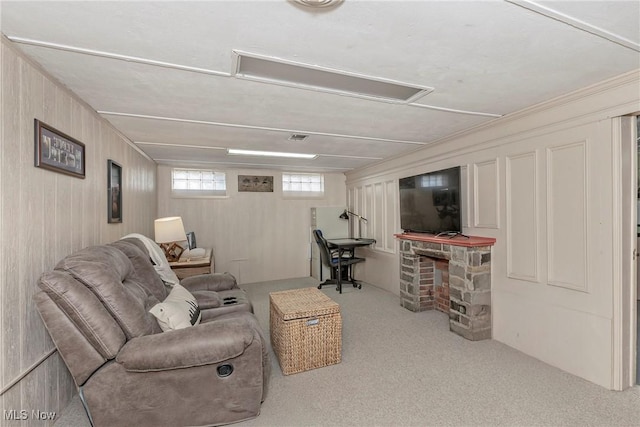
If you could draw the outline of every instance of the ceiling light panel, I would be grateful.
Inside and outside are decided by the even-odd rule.
[[[409,103],[431,92],[434,88],[411,85],[396,81],[374,78],[353,73],[284,60],[277,58],[262,56],[234,50],[235,62],[234,76],[239,78],[299,88],[332,93],[394,103]]]
[[[310,159],[314,159],[318,156],[315,154],[307,154],[299,153],[283,152],[261,151],[254,150],[232,149],[228,149],[228,154],[233,155],[261,156],[268,157],[274,157],[295,158]]]

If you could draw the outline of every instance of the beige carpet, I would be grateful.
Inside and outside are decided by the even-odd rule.
[[[345,286],[343,294],[338,294],[332,286],[322,290],[340,304],[343,321],[343,363],[288,376],[283,375],[272,352],[273,371],[268,394],[259,417],[234,426],[478,426],[535,426],[640,426],[640,387],[635,387],[623,392],[613,392],[566,373],[492,340],[470,342],[448,331],[448,315],[438,312],[412,313],[400,307],[398,296],[365,284],[361,290]],[[242,285],[254,303],[256,314],[268,338],[268,293],[277,290],[314,286],[318,283],[310,278]],[[57,426],[88,426],[77,397],[58,421]]]

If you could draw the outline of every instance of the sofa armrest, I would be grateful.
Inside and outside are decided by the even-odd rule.
[[[212,273],[210,274],[205,274],[187,277],[181,280],[181,285],[191,292],[201,290],[216,291],[216,292],[238,288],[235,277],[229,273]]]
[[[256,335],[250,323],[239,319],[222,319],[182,329],[134,338],[125,344],[117,356],[116,361],[122,365],[128,372],[143,372],[158,371],[192,367],[219,363],[241,355],[253,341]]]

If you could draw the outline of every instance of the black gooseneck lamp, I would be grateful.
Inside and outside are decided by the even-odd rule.
[[[358,239],[362,239],[361,232],[361,224],[364,220],[364,222],[368,222],[368,220],[362,216],[345,209],[342,214],[340,214],[339,218],[342,219],[348,220],[350,215],[354,216],[358,218]]]

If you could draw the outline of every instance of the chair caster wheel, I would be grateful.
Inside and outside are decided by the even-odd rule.
[[[321,284],[317,286],[317,289],[322,289],[322,285]]]
[[[362,287],[362,285],[360,284],[358,284],[358,289],[361,289]]]

